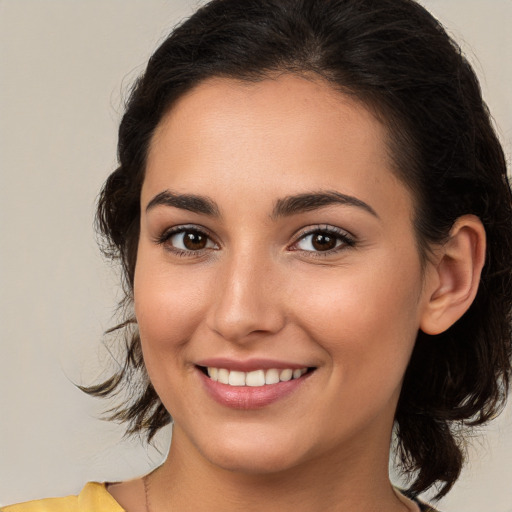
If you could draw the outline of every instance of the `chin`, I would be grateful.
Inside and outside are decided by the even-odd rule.
[[[262,476],[267,475],[285,472],[299,465],[296,457],[290,458],[285,455],[277,454],[269,455],[266,451],[263,455],[259,454],[242,454],[238,453],[228,454],[223,454],[219,456],[213,456],[210,460],[211,463],[224,470],[245,475],[258,475]]]
[[[202,451],[203,456],[212,464],[225,470],[248,475],[260,475],[271,474],[286,471],[300,464],[301,454],[295,443],[291,443],[289,437],[286,443],[281,439],[269,439],[265,436],[259,439],[254,435],[249,435],[243,439],[230,437],[221,437],[217,443],[213,436]]]

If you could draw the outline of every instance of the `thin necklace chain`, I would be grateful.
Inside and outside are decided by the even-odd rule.
[[[146,512],[151,512],[150,508],[149,491],[149,474],[148,474],[143,477],[143,481],[145,497],[145,506]]]

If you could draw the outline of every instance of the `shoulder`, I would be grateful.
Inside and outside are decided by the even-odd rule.
[[[114,499],[107,490],[104,483],[88,482],[78,495],[58,498],[48,498],[40,500],[36,500],[8,506],[2,508],[0,512],[124,512],[120,505]]]
[[[56,498],[48,498],[39,500],[35,500],[8,506],[2,508],[0,512],[70,512],[78,511],[77,504],[77,496],[66,496],[68,497]]]

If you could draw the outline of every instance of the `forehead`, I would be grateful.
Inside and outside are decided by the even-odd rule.
[[[336,144],[348,146],[357,140],[370,148],[385,150],[386,129],[356,97],[340,93],[324,81],[296,75],[283,75],[276,78],[253,82],[222,78],[215,78],[204,81],[178,99],[157,127],[151,143],[149,157],[162,148],[170,149],[169,144],[183,144],[182,150],[202,148],[209,145],[220,151],[232,141],[244,142],[247,148],[257,141],[268,149],[287,143],[296,145],[308,139],[315,143],[315,136],[323,138],[327,144],[331,141]]]
[[[387,144],[388,131],[366,107],[353,97],[338,92],[323,81],[292,75],[285,75],[255,83],[216,78],[203,82],[179,99],[157,127],[149,151],[142,200],[169,188],[177,191],[206,193],[217,187],[231,188],[236,180],[243,180],[247,189],[257,194],[263,192],[273,195],[299,193],[314,189],[330,189],[357,196],[364,201],[381,189],[385,181],[387,187],[403,187],[394,174]]]

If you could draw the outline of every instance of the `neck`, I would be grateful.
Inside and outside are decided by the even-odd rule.
[[[175,431],[168,459],[150,478],[151,512],[163,512],[179,510],[193,510],[197,512],[220,510],[224,512],[247,511],[309,512],[315,510],[374,512],[385,510],[392,512],[403,512],[410,509],[396,495],[389,481],[388,472],[388,453],[384,450],[376,451],[366,448],[364,458],[356,449],[342,457],[337,452],[282,471],[265,474],[255,474],[236,472],[215,466],[204,458]]]

